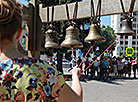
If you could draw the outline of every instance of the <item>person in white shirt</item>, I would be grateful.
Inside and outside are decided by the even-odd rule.
[[[101,75],[100,74],[100,62],[99,57],[96,62],[95,60],[94,67],[94,68],[97,72],[97,76]]]
[[[121,59],[119,59],[117,65],[118,63],[118,75],[121,79],[122,76],[122,73],[124,65],[124,64]]]

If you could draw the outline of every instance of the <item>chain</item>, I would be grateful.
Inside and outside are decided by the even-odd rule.
[[[52,10],[51,21],[49,25],[49,7],[47,7],[47,22],[46,29],[50,29],[49,28],[53,29],[54,27],[53,20],[54,22],[54,6],[52,6]]]
[[[126,14],[124,7],[123,1],[121,0],[120,1],[123,13],[124,18],[128,20],[129,22],[132,18],[133,20],[132,13],[134,8],[135,0],[131,0],[131,2],[128,14]]]
[[[49,7],[47,7],[47,23],[46,27],[50,26],[49,25]]]
[[[96,15],[95,12],[93,0],[91,0],[91,17],[90,22],[93,23],[100,23],[101,9],[101,0],[98,1],[97,10],[96,11]],[[99,12],[99,17],[98,15]]]
[[[73,21],[77,18],[78,5],[78,2],[76,1],[74,9],[73,17],[72,21],[69,16],[68,4],[66,4],[66,12],[68,20],[68,25],[72,25],[73,26],[77,24]]]
[[[54,14],[54,6],[52,6],[52,13],[51,20],[51,24],[53,24]]]

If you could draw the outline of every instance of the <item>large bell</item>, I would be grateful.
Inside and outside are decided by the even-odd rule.
[[[45,46],[45,48],[60,48],[57,38],[57,32],[56,31],[52,29],[48,29],[46,32],[46,38],[45,43],[46,41]]]
[[[103,42],[105,41],[105,39],[101,34],[100,30],[100,26],[96,24],[91,24],[90,27],[89,33],[87,37],[85,39],[86,42],[90,42],[94,41]]]
[[[126,19],[122,21],[122,26],[119,33],[116,34],[121,35],[134,36],[135,34],[135,33],[132,28],[132,21],[130,19],[129,21]]]
[[[62,47],[68,47],[71,48],[69,47],[78,48],[82,48],[83,46],[81,42],[79,40],[79,30],[73,26],[71,24],[66,30],[66,34],[65,39],[61,44]]]

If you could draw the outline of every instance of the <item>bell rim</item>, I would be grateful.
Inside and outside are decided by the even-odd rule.
[[[61,46],[67,48],[73,48],[71,47],[76,48],[83,48],[83,46]]]
[[[55,43],[55,47],[49,44],[45,44],[45,46],[43,47],[48,48],[61,48],[61,46],[57,44],[57,46]]]
[[[135,36],[137,34],[133,33],[116,33],[117,35],[128,36]]]
[[[85,38],[85,40],[83,41],[88,42],[93,42],[91,41],[100,42],[105,42],[107,40],[105,38],[95,39],[89,39],[89,40]]]
[[[61,44],[62,45],[59,45],[64,47],[65,44],[66,47],[66,45],[71,46],[84,45],[78,40],[69,40],[71,41],[64,40]],[[75,43],[72,43],[73,42]],[[64,44],[64,45],[63,45],[63,44]]]
[[[83,48],[83,45],[73,45],[75,46],[67,45],[61,45],[61,47],[72,48],[72,47],[75,48]]]
[[[52,48],[56,49],[57,48],[57,49],[62,47],[58,46],[60,47],[47,47],[49,46],[46,47],[45,45],[45,48]]]
[[[83,45],[80,41],[80,45],[76,45],[72,47],[74,48],[83,48]]]
[[[73,45],[69,44],[65,44],[64,41],[63,41],[60,46],[62,47],[71,48],[71,47],[76,48],[83,48],[83,45],[80,41],[79,44],[75,44]],[[74,46],[78,46],[79,47],[74,47]]]

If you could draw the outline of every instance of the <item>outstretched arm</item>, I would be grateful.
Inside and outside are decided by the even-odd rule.
[[[58,102],[82,102],[82,96],[83,98],[82,92],[82,88],[80,83],[79,78],[81,74],[80,69],[76,67],[74,69],[73,67],[72,76],[72,88],[66,84],[64,86],[60,92],[59,95],[60,95],[58,99]]]

